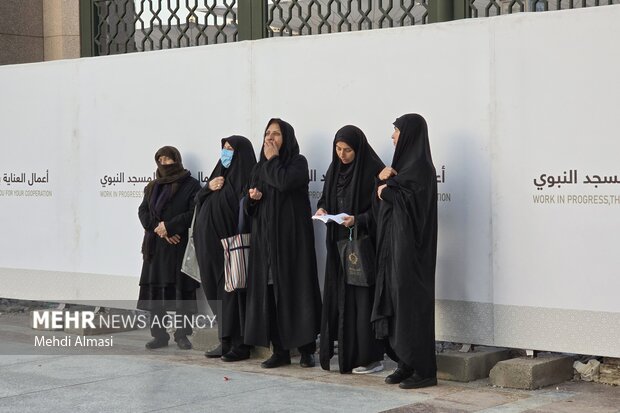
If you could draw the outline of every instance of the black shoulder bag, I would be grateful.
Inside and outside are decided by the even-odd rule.
[[[349,239],[337,241],[337,245],[347,284],[356,286],[367,287],[374,285],[375,281],[375,251],[371,239],[366,235],[358,237],[357,225],[349,229]]]

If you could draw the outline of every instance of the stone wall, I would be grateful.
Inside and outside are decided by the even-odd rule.
[[[43,61],[80,57],[79,9],[77,0],[0,0],[0,65],[38,62]]]

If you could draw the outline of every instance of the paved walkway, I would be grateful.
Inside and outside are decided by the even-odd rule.
[[[148,332],[136,331],[114,334],[115,345],[122,346],[126,355],[6,355],[29,343],[34,332],[12,318],[8,320],[0,315],[0,412],[76,411],[100,412],[150,412],[163,411],[186,412],[209,411],[260,412],[288,411],[301,412],[466,412],[539,413],[562,412],[620,412],[620,388],[584,382],[568,382],[561,385],[535,391],[526,391],[492,388],[485,379],[466,384],[442,381],[435,387],[418,390],[404,390],[382,383],[389,371],[367,376],[341,375],[335,371],[328,372],[318,368],[302,369],[295,358],[291,366],[270,370],[260,368],[260,358],[237,363],[227,363],[206,358],[198,351],[182,351],[173,346],[153,351],[144,350],[143,344],[148,338]]]

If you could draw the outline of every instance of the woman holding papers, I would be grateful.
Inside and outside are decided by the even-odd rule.
[[[320,326],[321,300],[317,276],[313,229],[308,191],[309,173],[307,159],[299,153],[299,147],[292,125],[280,119],[271,119],[265,129],[263,146],[259,163],[255,166],[250,179],[248,213],[252,218],[252,230],[247,291],[247,308],[245,328],[245,343],[267,347],[273,343],[273,355],[261,364],[265,369],[291,364],[290,349],[297,347],[301,354],[300,366],[312,368],[315,364],[316,337]]]
[[[245,292],[242,290],[226,292],[224,288],[224,250],[220,240],[237,234],[240,203],[249,180],[250,173],[256,162],[255,154],[251,142],[243,136],[231,136],[221,140],[221,155],[207,183],[196,196],[197,213],[194,228],[194,240],[203,288],[210,306],[218,321],[218,331],[221,342],[219,347],[206,353],[206,357],[221,357],[223,361],[237,361],[249,358],[251,349],[243,343],[243,321],[245,313]]]
[[[435,288],[435,273],[437,242],[437,181],[435,168],[432,161],[426,121],[419,114],[408,114],[395,119],[393,138],[395,149],[391,166],[384,169],[379,176],[381,182],[377,189],[377,194],[380,200],[374,207],[377,230],[377,269],[376,290],[372,318],[377,337],[388,339],[389,347],[388,354],[398,362],[398,368],[385,379],[388,384],[400,383],[400,387],[406,389],[437,385],[434,330]]]
[[[337,132],[333,144],[332,161],[325,176],[323,194],[317,204],[318,209],[315,215],[338,214],[347,214],[336,221],[327,224],[327,254],[321,328],[320,353],[321,368],[330,370],[330,360],[334,354],[334,341],[338,340],[338,351],[339,369],[341,373],[370,373],[383,370],[383,350],[380,342],[376,340],[372,331],[370,319],[374,293],[374,288],[348,284],[344,273],[337,242],[349,239],[351,227],[357,226],[358,237],[370,233],[368,217],[372,199],[375,195],[375,180],[384,165],[367,141],[363,132],[355,126],[346,125]]]
[[[163,318],[167,311],[176,311],[177,316],[196,314],[196,290],[199,284],[181,271],[181,267],[188,240],[188,230],[191,224],[194,205],[194,197],[200,186],[197,180],[190,176],[190,172],[183,167],[181,156],[176,147],[164,146],[155,153],[155,160],[157,165],[156,178],[145,187],[143,200],[138,210],[139,219],[144,229],[144,235],[142,247],[143,263],[140,281],[139,298],[137,308],[151,312],[151,334],[153,339],[146,344],[146,348],[153,349],[167,346],[170,337],[166,330]],[[192,327],[185,325],[175,331],[174,338],[180,348],[186,350],[192,348],[187,336],[192,334]]]

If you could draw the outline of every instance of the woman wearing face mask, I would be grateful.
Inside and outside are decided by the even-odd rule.
[[[300,154],[293,127],[282,119],[271,119],[266,127],[260,160],[251,173],[247,212],[252,218],[252,231],[247,294],[247,308],[245,330],[245,343],[267,347],[273,343],[273,356],[261,364],[265,368],[273,368],[291,363],[289,349],[297,347],[301,354],[300,366],[305,367],[314,367],[315,340],[320,326],[321,300],[317,276],[314,238],[308,190],[309,174],[307,160]]]
[[[221,240],[236,234],[238,229],[239,203],[248,182],[250,173],[256,162],[254,151],[251,142],[243,136],[232,136],[222,140],[221,156],[211,175],[207,185],[195,196],[198,210],[194,227],[194,240],[203,289],[211,308],[218,320],[218,331],[221,343],[218,348],[206,353],[206,357],[221,357],[223,361],[235,361],[247,359],[250,355],[250,348],[243,343],[243,321],[245,310],[245,294],[242,289],[227,293],[224,288],[224,252]]]
[[[377,228],[377,271],[376,290],[372,319],[378,337],[387,339],[389,345],[388,354],[398,362],[398,368],[385,379],[388,384],[400,383],[399,387],[406,389],[427,387],[437,385],[434,330],[435,288],[435,273],[437,246],[437,184],[435,168],[432,161],[426,121],[419,114],[406,114],[395,120],[393,138],[395,149],[391,167],[386,167],[379,175],[380,183],[377,189],[378,202],[374,209]]]
[[[363,132],[355,126],[348,125],[337,131],[333,144],[332,161],[325,176],[323,194],[318,203],[317,215],[348,213],[342,225],[327,223],[327,253],[322,315],[320,360],[322,369],[330,370],[330,360],[334,353],[334,341],[338,340],[338,353],[339,369],[341,373],[371,373],[383,370],[383,347],[372,331],[370,320],[375,287],[364,287],[347,284],[337,245],[337,241],[349,239],[350,233],[349,228],[357,225],[359,237],[368,233],[368,215],[375,192],[375,180],[384,165],[367,141]]]
[[[145,345],[149,350],[167,346],[170,337],[163,325],[166,311],[176,311],[177,316],[191,315],[196,313],[196,291],[198,283],[180,271],[188,239],[188,230],[191,224],[194,205],[194,196],[200,188],[198,181],[190,176],[190,172],[183,168],[181,156],[177,148],[166,146],[159,149],[154,156],[157,166],[156,178],[146,186],[144,198],[138,210],[138,214],[145,233],[142,246],[143,264],[140,281],[139,299],[137,308],[150,311],[152,316],[151,333],[153,339]],[[184,324],[174,332],[174,338],[179,348],[186,350],[192,348],[187,336],[192,334],[191,325]]]

